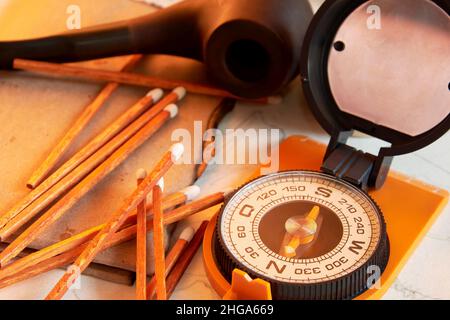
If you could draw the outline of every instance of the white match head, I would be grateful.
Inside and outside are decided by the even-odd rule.
[[[164,91],[163,90],[158,88],[158,89],[151,90],[147,95],[147,96],[152,98],[152,100],[154,103],[160,100],[162,97],[164,93]]]
[[[170,104],[164,108],[164,112],[165,111],[169,113],[171,118],[175,118],[178,114],[179,109],[177,105],[173,104]]]
[[[157,186],[162,190],[160,191],[164,191],[165,184],[164,179],[165,178],[162,178],[158,181]]]
[[[141,168],[138,171],[137,169],[136,175],[136,179],[141,180],[145,179],[147,175],[147,171],[145,169]]]
[[[193,237],[195,232],[194,228],[190,227],[186,227],[181,233],[179,237],[180,240],[184,240],[188,242],[190,242],[191,241]]]
[[[187,201],[191,201],[197,198],[199,195],[201,191],[201,189],[200,187],[196,185],[192,185],[192,186],[187,187],[180,192],[186,195]]]
[[[172,154],[172,160],[173,162],[177,162],[180,159],[184,152],[184,145],[181,143],[176,143],[171,147],[170,151]]]
[[[174,89],[173,92],[174,93],[177,95],[178,99],[178,100],[182,100],[185,97],[186,93],[186,89],[183,87],[178,87]]]

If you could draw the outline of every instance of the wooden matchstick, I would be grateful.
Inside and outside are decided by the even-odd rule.
[[[146,227],[147,221],[146,202],[146,198],[145,196],[141,203],[138,204],[137,209],[137,213],[136,217],[137,221],[136,252],[136,300],[145,300],[146,298],[147,267],[146,260],[147,262],[147,231]],[[147,173],[144,169],[140,169],[137,173],[137,187],[143,182],[147,175]],[[162,204],[159,205],[162,207]]]
[[[308,244],[312,242],[314,238],[317,229],[317,225],[316,221],[319,215],[320,211],[320,207],[316,205],[305,215],[301,216],[294,216],[288,219],[285,224],[285,234],[282,242],[280,247],[279,254],[285,257],[294,258],[297,254],[297,250],[300,246]],[[302,218],[300,222],[297,221],[298,218]]]
[[[46,250],[44,249],[40,250],[12,263],[4,268],[0,270],[0,288],[7,286],[38,275],[42,273],[53,269],[62,267],[74,261],[86,247],[90,238],[84,242],[80,242],[64,251],[60,251],[59,254],[47,255],[43,254],[39,255],[35,255]],[[210,208],[223,202],[224,198],[224,193],[217,193],[178,208],[166,213],[164,221],[165,224],[172,224],[182,220],[192,215]],[[107,242],[101,250],[105,250],[112,247],[133,239],[136,235],[137,229],[136,225],[131,225],[114,234],[110,241]],[[153,230],[153,220],[147,221],[147,232]],[[37,258],[35,259],[28,259],[28,263],[20,263],[33,255]]]
[[[51,258],[25,269],[21,270],[21,272],[15,273],[13,275],[0,279],[0,288],[4,288],[39,275],[52,270],[63,267],[70,263],[82,250],[86,246],[81,246],[65,253]]]
[[[13,63],[13,68],[16,69],[34,72],[43,74],[63,76],[93,81],[112,82],[137,86],[150,87],[157,87],[170,90],[180,86],[186,87],[187,92],[220,97],[239,98],[230,93],[225,90],[211,86],[200,84],[191,83],[186,81],[167,80],[145,75],[123,72],[118,72],[102,70],[96,70],[77,66],[19,59],[15,59]],[[257,102],[267,103],[268,99],[254,100]]]
[[[44,231],[71,208],[86,194],[116,168],[122,163],[138,148],[171,118],[177,116],[178,108],[174,105],[168,105],[163,111],[150,121],[145,124],[141,129],[94,170],[88,174],[85,178],[53,205],[49,210],[42,215],[10,244],[5,250],[0,253],[0,266],[3,267],[13,258],[35,239],[38,235]],[[79,170],[83,170],[83,166],[80,166],[66,178],[71,179],[73,174],[77,174]],[[44,199],[47,197],[44,193]]]
[[[201,245],[203,240],[204,234],[208,225],[209,221],[204,221],[201,225],[188,245],[182,253],[173,269],[170,273],[166,280],[167,288],[167,294],[168,298],[170,298],[179,282],[184,274]]]
[[[172,102],[182,99],[185,93],[184,88],[178,88],[169,94],[137,120],[129,125],[128,124],[138,117],[148,106],[149,101],[158,101],[162,93],[160,89],[153,90],[145,97],[127,111],[124,115],[120,117],[63,165],[47,179],[4,214],[0,218],[0,239],[4,240],[40,211],[52,202],[64,192],[77,183],[120,147],[127,140],[133,135],[149,120],[155,117]],[[23,219],[13,222],[10,221],[27,208],[29,213],[21,215]],[[29,206],[39,198],[43,202],[35,208]],[[58,183],[61,183],[55,188],[60,191],[48,191]],[[71,179],[68,178],[63,181],[68,175],[71,175]]]
[[[210,132],[210,129],[214,129],[218,127],[223,118],[235,108],[236,104],[236,99],[224,98],[219,103],[209,118],[206,129],[206,132]],[[197,166],[196,172],[197,178],[200,178],[206,170],[212,158],[216,155],[215,144],[215,139],[212,137],[208,137],[210,141],[205,141],[202,148],[203,152],[202,159],[202,163]]]
[[[82,273],[102,249],[106,243],[123,224],[131,213],[149,192],[155,187],[158,182],[164,175],[182,155],[184,148],[182,144],[175,144],[162,158],[145,180],[139,186],[135,192],[131,196],[127,198],[122,207],[112,215],[111,219],[106,224],[88,244],[86,248],[75,261],[73,268],[69,268],[45,299],[50,300],[61,299],[73,283],[74,279],[79,276],[72,270],[78,270]],[[155,203],[153,203],[154,210],[155,212]]]
[[[274,96],[256,99],[247,99],[236,96],[223,89],[209,85],[194,83],[186,81],[164,79],[132,73],[124,72],[119,72],[90,69],[77,66],[59,64],[21,59],[15,59],[13,63],[13,68],[21,70],[54,76],[65,76],[77,79],[82,79],[91,81],[110,82],[145,87],[158,87],[169,90],[173,89],[179,86],[185,87],[188,92],[192,93],[225,98],[232,98],[240,101],[244,101],[252,103],[276,105],[281,103],[282,97],[278,96]]]
[[[11,276],[27,268],[38,264],[43,261],[76,248],[85,243],[93,239],[96,234],[106,225],[101,224],[73,236],[30,254],[22,258],[17,260],[0,270],[0,279]],[[169,224],[192,214],[223,202],[224,197],[224,193],[217,193],[196,201],[195,201],[170,212],[166,213],[165,221]],[[187,200],[192,200],[193,191],[197,188],[188,187],[185,191],[166,197],[163,203],[164,210],[171,208],[183,203]],[[126,226],[134,224],[136,219],[136,214],[130,216],[124,224]],[[147,212],[152,211],[152,205],[147,206]]]
[[[48,176],[56,167],[68,150],[86,127],[91,120],[99,111],[119,86],[119,83],[110,82],[102,88],[102,89],[96,97],[84,110],[64,136],[53,149],[41,165],[33,172],[27,184],[29,188],[33,189],[48,177]],[[142,59],[143,55],[131,55],[121,71],[129,71]]]
[[[163,212],[161,206],[162,192],[162,188],[160,185],[156,185],[153,189],[153,231],[154,253],[155,268],[156,288],[156,294],[158,300],[166,300],[166,286],[165,279],[166,275],[165,266],[165,244],[164,233],[164,221]]]
[[[194,234],[194,230],[192,227],[188,227],[183,230],[178,239],[166,257],[165,262],[165,278],[168,275],[175,265],[184,249],[189,243],[191,241]],[[156,293],[156,276],[153,276],[149,282],[147,286],[147,300],[153,299]]]

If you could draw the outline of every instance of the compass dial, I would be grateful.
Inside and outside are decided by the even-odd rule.
[[[251,275],[271,282],[274,299],[350,299],[363,292],[375,282],[373,277],[381,274],[386,265],[389,251],[384,221],[380,210],[370,197],[361,190],[343,181],[322,173],[305,171],[290,171],[271,175],[254,180],[237,191],[225,205],[219,218],[216,234],[216,257],[225,276],[229,276],[234,268],[242,269]]]

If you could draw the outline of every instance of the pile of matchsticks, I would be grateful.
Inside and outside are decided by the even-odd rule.
[[[123,206],[112,214],[109,221],[25,256],[20,255],[26,247],[74,206],[77,202],[123,162],[138,148],[165,124],[178,115],[178,106],[174,104],[184,98],[187,89],[178,86],[165,96],[162,89],[153,89],[62,165],[57,165],[89,122],[119,86],[119,82],[110,82],[104,87],[42,164],[33,174],[27,184],[32,190],[8,211],[0,216],[0,241],[9,238],[33,218],[37,218],[0,253],[0,288],[5,287],[54,269],[72,265],[48,295],[47,299],[61,299],[75,280],[89,265],[101,251],[130,240],[136,237],[136,299],[168,299],[201,243],[206,226],[205,221],[196,232],[189,228],[183,231],[176,243],[165,258],[163,225],[172,224],[223,202],[225,194],[217,193],[195,201],[199,193],[198,187],[192,186],[163,198],[163,176],[184,152],[182,144],[172,146],[148,175],[143,168],[137,172],[137,188],[124,202]],[[155,268],[155,277],[147,285],[147,232],[152,230],[154,234]],[[142,57],[138,55],[130,56],[122,71],[130,70]],[[152,203],[146,204],[148,194],[152,194]]]

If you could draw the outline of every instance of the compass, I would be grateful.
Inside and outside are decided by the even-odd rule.
[[[377,278],[384,270],[388,261],[389,249],[385,223],[381,211],[372,199],[365,192],[346,182],[324,173],[308,171],[289,171],[269,175],[255,180],[242,187],[225,204],[218,218],[215,243],[215,253],[223,274],[230,275],[235,268],[245,270],[251,277],[263,279],[271,283],[273,296],[277,299],[349,299],[358,295],[376,282]]]
[[[315,15],[306,34],[301,61],[301,80],[307,102],[319,123],[331,137],[319,171],[300,170],[280,172],[257,178],[238,189],[224,204],[205,246],[208,250],[205,260],[211,279],[223,287],[221,277],[234,288],[248,282],[247,292],[261,283],[250,283],[245,274],[269,284],[273,299],[353,299],[377,285],[389,263],[390,245],[385,221],[381,209],[369,195],[369,191],[382,188],[387,178],[394,156],[413,152],[433,143],[450,129],[450,96],[448,90],[450,66],[449,2],[440,0],[326,0]],[[387,143],[375,153],[369,153],[352,147],[349,139],[355,130]],[[300,152],[299,157],[309,156]]]

